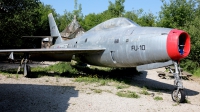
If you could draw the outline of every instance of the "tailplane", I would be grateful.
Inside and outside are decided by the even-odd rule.
[[[50,31],[52,37],[57,37],[57,39],[56,39],[54,44],[58,44],[62,42],[63,41],[58,29],[58,28],[55,21],[53,16],[51,12],[48,16],[49,21]]]

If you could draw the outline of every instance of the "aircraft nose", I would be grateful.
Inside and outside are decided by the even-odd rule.
[[[181,30],[173,29],[172,29],[168,35],[167,40],[167,52],[169,56],[172,60],[176,60],[178,61],[188,56],[190,51],[190,38],[189,34]]]

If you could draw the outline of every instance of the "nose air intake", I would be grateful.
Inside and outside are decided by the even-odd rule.
[[[190,36],[185,32],[181,30],[173,29],[173,31],[172,29],[168,35],[167,40],[167,52],[169,56],[172,60],[176,60],[178,61],[188,56],[190,51]]]

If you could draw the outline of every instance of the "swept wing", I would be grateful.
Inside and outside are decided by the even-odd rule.
[[[7,58],[10,54],[10,57],[14,57],[17,55],[18,56],[23,56],[24,54],[29,56],[29,59],[37,61],[69,61],[71,60],[73,55],[78,55],[90,54],[100,52],[102,52],[106,49],[102,48],[95,48],[89,49],[85,48],[78,49],[80,48],[67,48],[65,49],[12,49],[4,50],[0,50],[0,56],[7,56]],[[16,58],[12,58],[14,59]]]

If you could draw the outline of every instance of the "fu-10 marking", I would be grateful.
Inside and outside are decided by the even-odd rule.
[[[140,50],[145,50],[145,45],[132,45],[131,48],[131,50],[137,51]]]
[[[30,66],[27,65],[27,60],[44,61],[71,61],[73,56],[78,57],[82,62],[87,63],[93,65],[109,67],[136,67],[138,71],[155,68],[166,66],[174,64],[175,70],[174,75],[175,79],[174,84],[176,88],[175,89],[172,94],[172,100],[179,102],[183,102],[185,99],[185,94],[183,89],[183,85],[181,80],[180,75],[179,63],[181,59],[185,58],[189,55],[190,49],[190,36],[184,31],[175,29],[154,27],[142,27],[130,20],[122,17],[118,18],[114,18],[106,21],[98,25],[81,35],[73,39],[64,41],[61,37],[52,14],[48,15],[51,34],[48,38],[54,44],[48,49],[16,49],[0,50],[0,54],[9,55],[11,59],[14,59],[14,54],[20,54],[24,55],[24,75],[29,77],[30,73]]]

